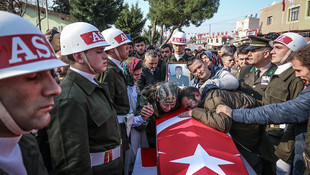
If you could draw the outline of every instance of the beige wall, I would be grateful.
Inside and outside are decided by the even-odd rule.
[[[63,19],[62,18],[51,13],[49,13],[48,16],[49,25],[49,29],[51,29],[54,27],[62,28],[67,25],[71,23],[73,23],[73,21],[71,21]],[[36,9],[31,7],[27,7],[26,12],[23,17],[35,25],[39,28],[39,26],[37,26],[38,22],[37,15],[37,11]],[[41,31],[44,33],[48,30],[47,25],[47,19],[45,18],[42,20],[41,21]],[[46,16],[45,15],[45,13],[40,13],[40,17],[42,18]]]
[[[309,7],[310,0],[294,0],[294,5],[290,6],[289,0],[286,0],[285,10],[286,11],[282,12],[282,2],[277,3],[271,6],[263,8],[260,12],[259,29],[262,34],[266,34],[269,32],[283,32],[292,31],[299,32],[310,31],[310,17],[306,13]],[[291,8],[298,7],[296,6],[300,6],[299,11],[298,20],[296,21],[289,21],[289,13]],[[271,25],[267,25],[267,18],[271,15],[273,19]]]

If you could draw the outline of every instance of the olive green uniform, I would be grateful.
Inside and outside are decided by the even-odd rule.
[[[90,154],[102,152],[113,149],[121,145],[121,136],[116,114],[106,83],[96,85],[78,73],[69,69],[66,77],[60,84],[62,90],[61,94],[54,99],[55,103],[50,113],[51,115],[51,120],[47,127],[47,131],[50,144],[51,154],[53,169],[53,174],[122,174],[122,157],[116,159],[112,161],[92,167]]]
[[[241,70],[239,76],[239,81],[240,87],[239,85],[239,90],[248,94],[255,98],[255,99],[262,100],[262,97],[267,86],[268,85],[263,85],[261,84],[261,80],[262,76],[267,76],[271,77],[276,69],[277,68],[276,65],[272,64],[270,68],[266,71],[255,81],[254,82],[255,72],[255,67],[251,65],[246,66],[241,68]]]
[[[289,125],[284,133],[284,129],[281,129],[279,125],[266,125],[264,129],[260,146],[260,154],[264,160],[267,160],[268,162],[264,164],[264,172],[270,174],[270,171],[265,172],[266,168],[267,170],[274,169],[274,174],[275,170],[275,164],[278,159],[281,159],[291,165],[293,161],[295,140],[294,125]],[[265,91],[262,102],[264,106],[265,105],[276,103],[282,103],[289,100],[295,99],[303,89],[304,85],[301,79],[296,77],[294,69],[290,67],[280,74],[278,75],[273,75],[272,78]]]
[[[128,101],[127,86],[124,77],[123,70],[122,70],[113,62],[109,59],[107,59],[108,64],[107,69],[104,73],[97,75],[96,79],[100,82],[106,82],[108,85],[108,87],[111,97],[112,100],[115,105],[115,110],[116,108],[117,115],[125,115],[129,113],[130,108],[129,99]],[[126,127],[124,123],[120,123],[121,128],[122,142],[123,147],[124,151],[128,150],[129,148],[129,139],[126,132]]]
[[[185,62],[185,63],[189,60],[187,59],[191,57],[185,53],[178,61],[173,53],[170,58],[166,60],[166,63],[172,63],[181,62]]]

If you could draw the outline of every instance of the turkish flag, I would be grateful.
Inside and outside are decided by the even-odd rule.
[[[177,115],[183,110],[178,110],[173,113],[164,115],[156,120],[157,139],[158,167],[158,174],[165,175],[178,174],[176,175],[195,174],[235,174],[237,175],[248,174],[237,149],[235,146],[231,136],[213,129],[192,118],[179,118]]]

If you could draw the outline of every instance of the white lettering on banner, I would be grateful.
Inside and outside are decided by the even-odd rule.
[[[37,59],[37,55],[34,55],[24,42],[22,40],[20,37],[13,37],[12,40],[12,56],[10,60],[9,61],[10,64],[19,63],[17,62],[22,62],[22,59],[17,56],[20,54],[24,54],[26,55],[25,58],[27,60]],[[19,46],[22,49],[18,49]]]
[[[122,42],[127,40],[127,38],[123,32],[121,35]]]
[[[93,42],[96,42],[102,40],[102,38],[101,38],[94,32],[92,32],[93,36]]]
[[[45,43],[44,39],[37,36],[34,36],[32,39],[32,41],[33,45],[37,48],[36,52],[37,50],[38,55],[41,59],[41,57],[49,58],[51,55],[50,50],[45,46],[47,45],[42,44],[37,42],[38,40],[42,42],[43,43]],[[40,51],[39,49],[44,50],[45,52],[45,54]]]

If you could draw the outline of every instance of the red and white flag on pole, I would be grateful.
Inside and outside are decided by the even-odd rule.
[[[181,110],[178,110],[173,113],[161,116],[162,117],[156,120],[157,140],[157,151],[158,157],[157,162],[158,170],[158,174],[163,175],[183,175],[196,174],[194,175],[205,174],[211,175],[216,174],[222,174],[239,175],[248,174],[238,151],[234,144],[232,138],[228,135],[215,130],[207,126],[192,118],[180,118],[177,116]]]

